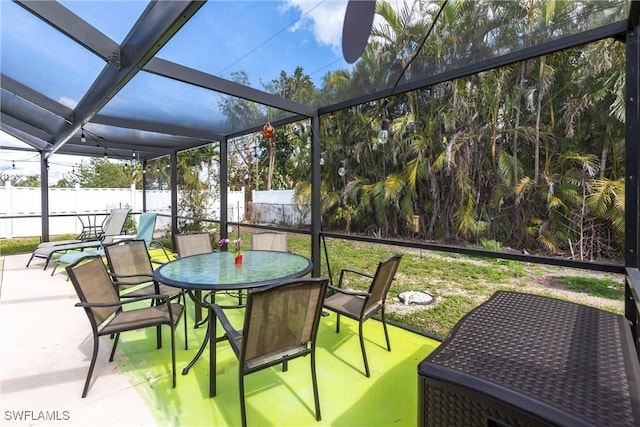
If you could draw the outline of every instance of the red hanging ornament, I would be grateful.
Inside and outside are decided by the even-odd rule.
[[[266,138],[272,138],[274,134],[274,129],[270,122],[268,122],[263,126],[262,131],[262,135]]]

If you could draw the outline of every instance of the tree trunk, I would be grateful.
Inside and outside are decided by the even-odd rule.
[[[536,111],[535,141],[534,153],[534,169],[534,181],[537,185],[539,182],[539,173],[540,151],[540,131],[541,109],[542,100],[543,96],[544,80],[545,56],[540,57],[540,67],[538,87],[538,91]]]
[[[518,159],[519,137],[519,129],[521,113],[520,98],[521,93],[522,95],[522,89],[524,84],[524,80],[526,68],[526,62],[521,63],[521,69],[518,84],[518,96],[516,100],[516,111],[514,127],[515,129],[514,135],[513,154],[513,186],[519,182]]]
[[[272,137],[269,141],[269,160],[268,171],[267,186],[267,190],[272,190],[272,186],[273,176],[275,165],[275,141]]]

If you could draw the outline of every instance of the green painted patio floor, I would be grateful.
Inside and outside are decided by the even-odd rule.
[[[356,322],[342,318],[340,334],[335,333],[335,313],[322,318],[318,334],[317,367],[322,420],[315,420],[309,356],[289,362],[288,372],[282,372],[281,367],[270,368],[245,377],[247,416],[248,424],[256,426],[415,426],[417,422],[417,365],[440,343],[431,339],[395,326],[389,326],[392,352],[386,351],[382,324],[373,318],[365,323],[365,342],[372,377],[366,378],[358,339]],[[176,333],[177,365],[177,388],[171,388],[170,339],[168,328],[163,327],[163,349],[155,350],[155,329],[150,329],[122,334],[117,358],[120,368],[141,393],[154,413],[158,426],[240,426],[240,416],[238,386],[238,361],[226,341],[217,344],[217,396],[209,399],[209,365],[208,348],[187,375],[182,375],[182,369],[194,356],[202,341],[206,328],[193,329],[193,319],[189,317],[189,350],[184,350],[184,325],[179,325]],[[241,325],[243,310],[228,310],[234,324]],[[193,315],[193,303],[189,301],[188,314]]]

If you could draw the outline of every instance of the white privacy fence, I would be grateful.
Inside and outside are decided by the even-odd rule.
[[[115,208],[129,208],[134,212],[141,212],[143,207],[143,191],[132,188],[117,189],[111,188],[49,188],[49,231],[50,235],[80,233],[83,226],[81,220],[86,223],[89,219],[99,224],[106,217],[97,213],[104,214]],[[40,188],[14,187],[6,183],[0,190],[0,229],[0,238],[35,236],[42,234],[41,221],[41,195]],[[171,194],[169,190],[146,190],[146,210],[166,215],[167,217],[159,216],[156,225],[156,230],[170,229],[171,201]],[[244,191],[229,192],[229,201],[244,200]],[[211,219],[219,219],[219,200],[212,205],[217,207],[209,213]]]
[[[49,231],[50,235],[80,233],[83,225],[80,219],[87,223],[87,218],[95,219],[99,225],[104,218],[103,214],[115,208],[128,207],[134,212],[142,212],[143,190],[137,190],[133,187],[126,189],[96,188],[49,188],[49,212],[50,216]],[[0,238],[38,236],[42,234],[41,223],[41,188],[21,187],[13,187],[8,183],[0,187]],[[253,191],[252,211],[256,212],[256,206],[260,207],[261,213],[252,221],[262,223],[296,225],[311,222],[296,213],[302,210],[293,205],[293,191],[289,190],[279,191]],[[146,210],[166,215],[158,217],[156,229],[160,230],[170,228],[171,202],[171,194],[169,190],[146,190]],[[244,189],[240,191],[229,191],[228,196],[228,220],[241,222],[245,220],[245,194]],[[219,210],[219,200],[213,200],[209,205],[208,219],[216,220],[220,219]]]

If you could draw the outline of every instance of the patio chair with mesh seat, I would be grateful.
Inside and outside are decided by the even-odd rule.
[[[288,243],[287,234],[283,232],[277,232],[269,231],[267,232],[252,233],[251,238],[251,246],[252,250],[268,250],[288,252]]]
[[[323,299],[327,288],[328,278],[312,278],[308,279],[292,279],[273,285],[255,289],[249,292],[242,330],[235,330],[220,305],[211,304],[210,328],[215,331],[216,323],[215,319],[219,319],[227,340],[239,361],[239,389],[241,420],[243,426],[247,426],[246,413],[244,376],[281,364],[286,372],[289,360],[310,355],[311,373],[313,388],[316,420],[321,420],[320,406],[316,373],[315,354],[316,340]],[[210,397],[216,396],[216,339],[210,345]]]
[[[155,212],[143,212],[140,216],[137,235],[123,235],[113,236],[101,244],[90,251],[75,251],[66,253],[62,255],[56,260],[56,264],[51,274],[55,274],[56,269],[58,265],[69,265],[74,263],[81,259],[97,255],[104,256],[104,245],[119,241],[130,240],[144,240],[148,250],[153,246],[161,247],[167,260],[171,260],[168,254],[162,243],[153,240],[153,235],[158,214]]]
[[[211,233],[205,232],[201,232],[199,233],[186,233],[173,235],[178,258],[183,258],[189,256],[214,252]],[[196,328],[206,321],[206,319],[202,320],[202,308],[196,304],[195,309],[195,326]],[[202,291],[196,290],[193,297],[202,302]]]
[[[79,262],[66,267],[69,276],[80,300],[75,306],[84,308],[90,322],[93,333],[93,350],[90,364],[82,394],[83,399],[87,394],[98,354],[100,337],[114,335],[114,341],[109,360],[113,361],[120,333],[155,326],[168,325],[171,329],[171,349],[172,387],[176,386],[175,328],[183,312],[183,305],[171,302],[166,295],[153,294],[124,300],[120,298],[101,258],[97,256],[85,262]],[[148,299],[163,302],[149,307],[124,310],[124,305],[136,303]]]
[[[329,285],[329,293],[324,302],[324,308],[337,313],[336,326],[336,333],[340,332],[340,316],[344,315],[359,322],[359,336],[366,376],[370,378],[370,371],[367,359],[363,333],[363,323],[380,311],[386,342],[387,350],[391,351],[385,316],[385,305],[387,295],[402,257],[402,254],[394,254],[380,262],[374,275],[351,269],[344,269],[340,272],[338,287]],[[344,281],[348,273],[371,279],[371,283],[367,292],[349,290],[344,288]]]
[[[113,243],[104,247],[109,273],[122,298],[136,298],[152,294],[159,294],[167,297],[171,300],[178,299],[186,306],[186,298],[182,289],[161,284],[154,280],[153,276],[154,268],[144,240],[126,240]],[[184,325],[185,339],[185,349],[188,349],[187,320],[185,315]],[[162,345],[160,328],[157,330],[158,348]]]
[[[163,244],[159,241],[154,239],[154,235],[158,214],[157,212],[144,212],[140,215],[137,233],[134,235],[123,235],[117,236],[112,240],[115,242],[125,240],[144,240],[148,250],[155,248],[161,249],[164,255],[164,260],[169,261],[172,259]]]
[[[123,229],[130,210],[131,209],[114,209],[105,220],[102,227],[102,231],[98,237],[94,239],[79,240],[81,239],[46,242],[40,243],[35,249],[27,263],[26,267],[28,267],[34,258],[40,258],[45,259],[44,269],[45,271],[54,255],[71,251],[83,251],[86,249],[94,249],[98,248],[104,243],[108,243],[116,236],[121,235]]]
[[[187,233],[174,235],[175,246],[178,257],[183,258],[187,256],[195,255],[213,252],[212,235],[207,232],[201,232],[199,233]]]

